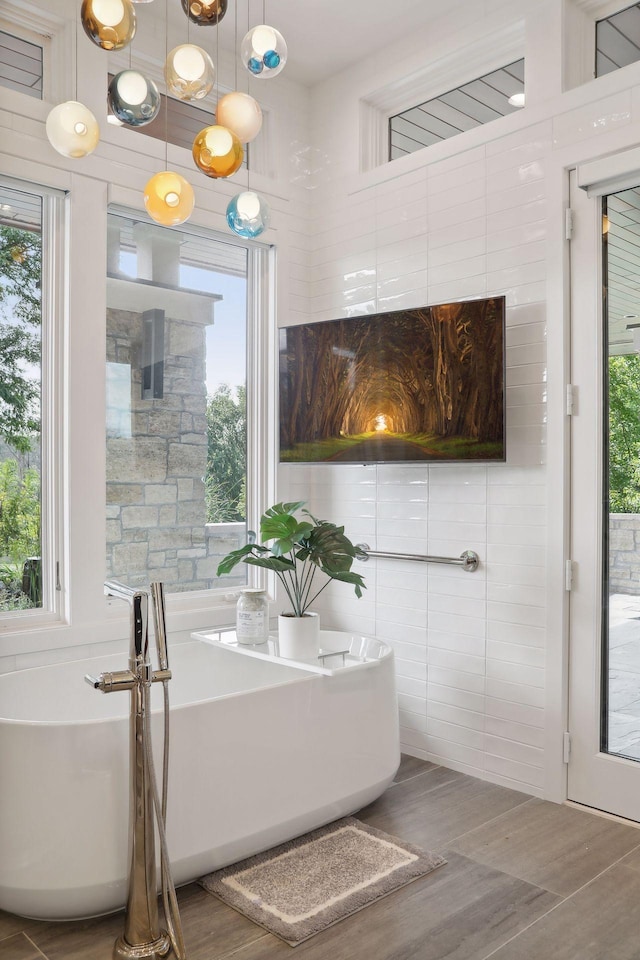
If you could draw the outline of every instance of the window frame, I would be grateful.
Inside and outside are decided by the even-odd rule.
[[[247,529],[258,530],[260,515],[273,498],[276,485],[277,439],[275,427],[277,422],[276,380],[273,372],[276,340],[275,319],[275,246],[240,237],[190,222],[178,226],[164,228],[247,249],[246,413],[247,419],[247,471],[246,521]],[[203,626],[200,614],[204,608],[207,612],[207,625],[216,626],[231,622],[239,588],[221,586],[204,590],[182,591],[166,594],[168,615],[178,615],[185,623]],[[247,565],[247,586],[265,588],[271,600],[275,595],[275,577],[255,566]],[[108,204],[106,213],[153,224],[153,220],[146,214],[129,206],[115,202]],[[105,596],[105,610],[108,619],[122,616],[122,603]]]
[[[66,337],[67,296],[66,291],[68,200],[65,192],[2,175],[0,180],[5,187],[42,198],[41,240],[42,245],[41,304],[41,409],[40,413],[41,477],[41,531],[42,607],[0,614],[0,632],[31,630],[59,623],[64,617],[62,578],[65,567],[65,543],[62,533],[66,519],[64,494],[64,458],[57,453],[65,447],[64,410],[64,345]]]

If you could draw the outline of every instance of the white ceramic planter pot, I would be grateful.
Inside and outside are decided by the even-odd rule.
[[[318,613],[308,612],[301,617],[285,614],[278,615],[278,639],[280,656],[288,659],[305,660],[317,658],[319,651],[319,643],[320,621]]]

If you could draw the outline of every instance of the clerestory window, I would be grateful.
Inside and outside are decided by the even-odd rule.
[[[636,3],[623,10],[596,22],[596,62],[595,73],[596,77],[604,75],[636,61],[640,60],[640,4]]]
[[[43,48],[38,45],[4,31],[0,31],[0,86],[20,92],[42,100],[43,78]]]
[[[524,105],[524,59],[521,59],[434,98],[405,110],[389,118],[389,160],[393,160],[464,132],[516,111]]]

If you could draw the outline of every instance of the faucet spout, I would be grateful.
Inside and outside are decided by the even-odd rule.
[[[104,584],[104,590],[105,596],[111,596],[119,598],[131,603],[136,595],[140,595],[148,593],[145,589],[130,587],[117,580],[107,580]]]
[[[123,600],[129,604],[131,620],[130,643],[130,668],[135,672],[141,665],[149,663],[148,640],[148,607],[149,595],[147,590],[129,587],[116,580],[108,581],[104,585],[105,596],[111,596]]]

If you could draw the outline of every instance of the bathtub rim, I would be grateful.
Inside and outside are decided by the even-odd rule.
[[[43,720],[23,719],[2,716],[0,711],[0,725],[50,728],[105,724],[129,720],[130,712],[127,699],[122,698],[125,708],[121,714],[104,717],[81,717],[65,720],[47,719]],[[214,696],[195,698],[183,703],[169,705],[172,713],[186,709],[195,705],[242,696],[264,689],[269,689],[310,680],[317,676],[316,672],[300,669],[298,675]],[[122,658],[120,654],[103,654],[95,657],[62,661],[44,665],[30,667],[0,675],[0,689],[4,678],[11,678],[29,673],[67,667],[71,664],[86,665],[87,669],[81,673],[92,672],[90,666],[97,661],[106,661],[118,657],[122,668]],[[199,639],[192,639],[174,644],[173,649],[193,647],[215,646]],[[161,715],[164,707],[160,704],[151,707],[151,716]],[[97,691],[102,697],[107,694]],[[229,652],[229,648],[218,645]],[[170,680],[168,689],[171,695]],[[282,665],[287,665],[285,661],[281,661]],[[172,651],[171,645],[169,651],[170,655]],[[117,669],[111,665],[110,669]]]
[[[386,641],[350,631],[323,631],[334,636],[340,634],[350,637],[352,642],[372,641],[381,648],[381,656],[333,668],[329,668],[306,661],[298,661],[276,656],[255,646],[214,639],[213,635],[234,635],[233,628],[215,628],[209,631],[194,631],[190,639],[169,645],[169,654],[178,650],[203,646],[226,650],[228,655],[246,656],[296,670],[299,675],[219,695],[194,699],[170,707],[172,713],[198,704],[240,696],[262,689],[297,683],[320,676],[334,676],[348,672],[374,668],[394,655],[393,647]],[[5,717],[0,713],[0,725],[20,725],[32,727],[72,727],[82,725],[96,725],[126,720],[129,715],[128,706],[121,714],[105,717],[82,717],[65,720],[48,719],[40,720]],[[72,664],[83,665],[82,674],[98,672],[90,668],[98,661],[109,661],[118,657],[119,667],[109,666],[110,670],[124,667],[122,654],[110,653],[87,658],[71,659],[37,666],[27,667],[0,675],[0,690],[5,679],[41,671],[62,669]],[[152,707],[151,716],[162,714],[162,705]]]

